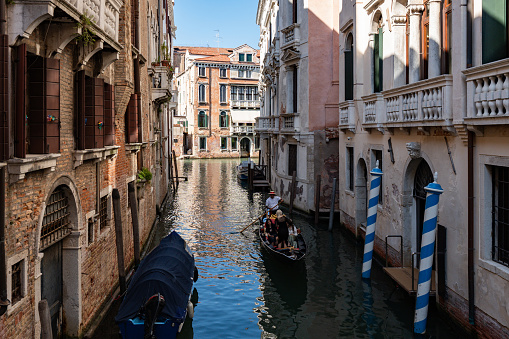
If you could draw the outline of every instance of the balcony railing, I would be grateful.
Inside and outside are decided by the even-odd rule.
[[[276,126],[276,117],[274,116],[259,116],[261,117],[257,117],[256,132],[262,133],[263,132],[271,132],[275,131],[278,126]]]
[[[343,130],[347,129],[353,132],[355,132],[355,124],[356,120],[355,111],[356,113],[355,106],[355,102],[352,100],[347,100],[349,101],[342,102],[339,107],[340,113],[340,122],[339,127]]]
[[[281,119],[281,132],[286,133],[300,132],[300,117],[298,113],[286,113],[280,115]]]
[[[471,125],[482,125],[505,124],[509,124],[509,59],[502,60],[471,68],[462,72],[466,75],[467,91],[467,115],[464,119]]]
[[[252,126],[233,126],[232,131],[233,133],[242,134],[247,134],[254,133],[255,128]]]
[[[259,100],[231,100],[231,102],[230,106],[233,108],[258,108],[260,107],[260,103]]]
[[[417,125],[439,125],[444,123],[444,120],[452,120],[452,75],[443,75],[427,80],[425,80],[383,92],[385,107],[385,121],[386,126],[390,127],[394,125],[410,127]]]
[[[165,100],[165,101],[169,98],[170,94],[170,82],[168,70],[168,67],[164,66],[153,66],[154,72],[152,79],[152,100],[156,101],[159,100]]]
[[[287,47],[287,45],[289,45],[299,41],[299,24],[295,23],[281,30],[283,34],[283,47]]]
[[[380,127],[381,123],[383,123],[383,116],[382,111],[385,112],[383,105],[383,97],[381,93],[375,93],[368,96],[362,97],[363,103],[363,128],[369,128]]]

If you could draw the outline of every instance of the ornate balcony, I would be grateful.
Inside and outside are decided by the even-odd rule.
[[[256,122],[257,120],[255,131],[258,133],[267,133],[274,132],[276,129],[276,123],[275,125],[276,120],[274,116],[261,116],[256,118]]]
[[[230,106],[233,108],[252,108],[259,109],[260,107],[260,102],[257,100],[231,100],[230,102]]]
[[[293,24],[281,30],[283,34],[282,48],[287,48],[292,46],[299,42],[300,38],[300,31],[299,29],[300,25],[296,23]]]
[[[467,89],[467,114],[464,120],[469,126],[476,126],[509,124],[509,59],[502,60],[471,68],[463,71],[466,77]]]
[[[170,81],[169,70],[167,66],[153,66],[154,73],[152,79],[152,100],[159,103],[161,102],[170,101],[172,97],[170,89]]]
[[[340,121],[339,128],[344,131],[347,130],[352,131],[350,132],[355,133],[356,120],[356,116],[355,103],[352,99],[344,102],[340,103],[339,107],[340,113]]]
[[[232,132],[235,134],[253,134],[255,130],[256,129],[252,126],[233,126],[232,128]]]
[[[299,113],[286,113],[280,115],[280,121],[281,125],[280,132],[283,133],[296,133],[300,132],[300,118]]]
[[[363,103],[363,113],[362,120],[363,128],[369,130],[373,128],[381,128],[383,123],[385,120],[385,111],[383,103],[383,97],[381,93],[375,93],[367,96],[362,97]]]

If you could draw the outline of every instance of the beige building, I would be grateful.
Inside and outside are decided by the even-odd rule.
[[[444,190],[439,203],[437,243],[433,273],[436,283],[436,296],[429,302],[435,302],[466,328],[476,332],[481,338],[509,337],[509,309],[506,301],[509,297],[509,151],[507,92],[509,58],[507,36],[507,0],[435,1],[412,0],[351,2],[344,0],[339,3],[339,65],[339,147],[340,171],[339,189],[342,223],[356,235],[363,236],[365,232],[370,173],[378,160],[383,174],[376,227],[375,252],[385,258],[385,241],[389,243],[389,261],[394,265],[410,268],[412,256],[420,251],[426,194],[424,187],[433,181],[433,173],[438,172],[438,182]],[[397,239],[386,236],[402,236],[402,247]]]
[[[258,157],[259,139],[254,130],[255,118],[259,116],[259,98],[258,87],[259,65],[259,51],[247,45],[243,45],[233,49],[227,48],[199,47],[175,47],[175,73],[174,86],[177,97],[177,106],[174,114],[173,135],[174,147],[177,156],[182,155],[201,158],[244,157]]]

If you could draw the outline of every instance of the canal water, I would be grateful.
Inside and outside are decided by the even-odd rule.
[[[328,222],[315,227],[310,216],[294,213],[294,221],[301,229],[308,246],[308,254],[303,262],[290,266],[278,262],[262,250],[251,227],[242,233],[237,233],[263,212],[266,193],[249,193],[246,186],[237,181],[235,169],[238,160],[187,160],[179,163],[179,174],[190,179],[186,182],[181,182],[174,200],[165,207],[150,247],[156,246],[160,239],[174,229],[187,241],[194,254],[199,273],[192,299],[195,304],[194,320],[188,319],[179,338],[412,338],[414,300],[398,287],[385,274],[377,260],[373,264],[371,283],[365,283],[361,278],[363,244],[357,242],[337,225],[332,232],[327,231]],[[429,312],[427,334],[418,338],[442,338],[469,337],[431,305]],[[118,327],[111,321],[118,307],[118,301],[95,333],[94,338],[118,338]]]

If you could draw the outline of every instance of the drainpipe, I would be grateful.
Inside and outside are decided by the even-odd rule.
[[[473,152],[475,136],[473,131],[468,131],[468,159],[467,163],[468,169],[468,215],[467,213],[468,219],[468,284],[469,306],[469,322],[471,325],[475,325],[475,311],[474,288],[474,211],[474,165]]]
[[[138,97],[137,103],[138,111],[138,142],[143,142],[143,132],[142,115],[141,94],[140,71],[140,59],[141,55],[140,44],[140,37],[139,10],[140,6],[139,4],[139,0],[136,0],[134,3],[135,8],[134,12],[135,30],[134,45],[138,52],[138,56],[134,61],[134,91]],[[138,154],[138,169],[143,169],[143,152],[141,149]]]

